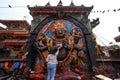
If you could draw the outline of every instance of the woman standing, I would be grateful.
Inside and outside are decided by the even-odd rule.
[[[58,47],[56,48],[52,48],[51,47],[50,52],[46,59],[47,63],[47,67],[48,75],[47,80],[54,80],[56,71],[56,66],[58,63],[57,58],[58,52],[59,54],[59,49],[60,49],[62,45],[60,44],[56,46]]]

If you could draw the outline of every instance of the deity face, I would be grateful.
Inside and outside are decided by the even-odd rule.
[[[76,36],[81,36],[81,32],[80,28],[76,27],[77,28],[73,28],[71,31],[71,34],[74,34]]]
[[[58,39],[58,40],[66,38],[67,32],[67,28],[63,23],[57,22],[52,26],[52,29],[51,29],[53,33],[52,35],[55,37],[52,39]]]
[[[59,29],[55,29],[55,37],[59,39],[61,39],[65,38],[65,36],[67,32],[64,28],[57,28]]]

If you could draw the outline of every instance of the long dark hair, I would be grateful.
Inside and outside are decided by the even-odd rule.
[[[55,54],[57,50],[57,47],[50,47],[49,55],[50,54]]]

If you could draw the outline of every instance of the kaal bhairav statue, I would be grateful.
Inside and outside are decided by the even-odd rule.
[[[79,65],[80,67],[84,69],[82,70],[87,70],[87,66],[86,55],[85,50],[86,50],[84,46],[84,39],[83,34],[80,28],[74,25],[75,24],[70,24],[71,28],[70,26],[69,28],[67,24],[69,23],[68,21],[65,25],[64,21],[60,20],[57,21],[51,22],[44,26],[40,32],[39,30],[39,32],[36,39],[33,41],[34,45],[33,48],[35,48],[35,51],[32,51],[28,56],[31,54],[31,63],[28,64],[30,69],[36,71],[34,72],[42,73],[42,72],[46,73],[46,63],[45,59],[49,53],[50,50],[53,49],[57,49],[56,44],[62,44],[62,48],[61,48],[57,58],[58,61],[57,72],[63,72],[67,70],[73,69],[77,69]],[[32,39],[34,39],[33,37]],[[77,72],[79,72],[78,70]],[[47,27],[49,28],[46,28]]]

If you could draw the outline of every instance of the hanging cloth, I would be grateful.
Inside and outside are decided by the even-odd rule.
[[[4,62],[4,69],[8,69],[9,62]]]
[[[20,64],[20,62],[15,62],[12,67],[14,70],[18,68],[19,68]]]

